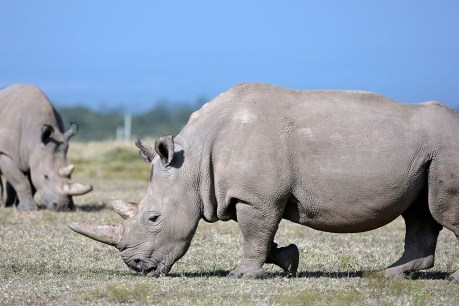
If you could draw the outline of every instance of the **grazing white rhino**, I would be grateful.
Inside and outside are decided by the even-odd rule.
[[[200,219],[210,222],[232,220],[238,221],[244,240],[244,258],[241,266],[230,272],[231,277],[264,277],[263,263],[274,263],[294,276],[298,265],[298,248],[294,245],[280,248],[272,241],[282,218],[319,230],[340,233],[352,233],[376,229],[402,215],[406,223],[405,249],[401,258],[384,271],[389,276],[432,267],[438,234],[444,226],[459,236],[459,114],[438,103],[402,104],[372,93],[353,91],[299,91],[263,84],[241,84],[222,94],[193,114],[185,127],[176,137],[166,136],[158,139],[153,147],[137,142],[143,157],[152,164],[149,190],[139,204],[115,201],[113,207],[126,220],[114,226],[93,226],[75,223],[70,225],[74,231],[118,248],[125,263],[130,267],[147,275],[156,276],[168,273],[172,266],[187,250]],[[459,282],[459,270],[451,275],[450,280]]]
[[[74,165],[68,165],[66,157],[69,139],[76,134],[76,125],[64,133],[62,119],[43,92],[35,87],[20,85],[13,85],[0,91],[0,172],[7,181],[6,185],[8,193],[7,204],[13,204],[18,201],[18,208],[22,210],[37,210],[37,205],[34,199],[35,191],[39,194],[47,208],[54,210],[70,210],[74,208],[72,196],[84,194],[92,190],[93,187],[72,182],[70,178],[74,169]],[[3,205],[3,185],[0,177],[0,204]]]

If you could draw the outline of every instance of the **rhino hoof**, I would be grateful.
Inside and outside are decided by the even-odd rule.
[[[294,244],[290,244],[290,245],[286,247],[286,251],[290,254],[289,259],[291,260],[285,269],[288,278],[295,277],[296,277],[298,267],[299,263],[299,252],[298,247]]]
[[[229,273],[228,276],[230,278],[244,278],[255,279],[264,278],[264,270],[261,268],[253,270],[248,270],[240,268],[237,268]]]
[[[22,202],[20,201],[18,206],[17,207],[19,210],[24,211],[34,211],[38,210],[38,209],[37,205],[33,202]]]
[[[451,282],[455,283],[459,283],[459,279],[457,277],[456,278],[454,274],[457,274],[457,272],[453,274],[448,277],[448,281]]]

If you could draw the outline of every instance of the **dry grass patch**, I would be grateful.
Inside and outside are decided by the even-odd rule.
[[[147,188],[148,178],[126,175],[123,170],[109,165],[124,159],[130,160],[126,165],[133,165],[142,175],[148,176],[148,165],[141,160],[132,144],[75,144],[70,149],[70,163],[79,158],[79,167],[75,172],[76,179],[94,184],[94,192],[75,198],[79,210],[74,213],[54,213],[46,211],[22,213],[12,209],[0,208],[0,305],[148,305],[152,304],[171,305],[457,305],[459,300],[459,285],[448,283],[445,279],[449,273],[457,269],[458,245],[453,233],[445,230],[439,236],[436,266],[427,272],[411,274],[409,279],[386,279],[373,272],[383,268],[397,260],[403,251],[404,225],[400,218],[387,226],[371,232],[343,235],[320,232],[288,222],[281,222],[276,240],[282,246],[295,242],[300,249],[299,277],[294,279],[282,278],[280,269],[272,265],[266,265],[267,278],[262,280],[226,279],[227,273],[240,264],[242,257],[242,237],[236,222],[200,223],[188,253],[173,267],[170,276],[154,279],[138,275],[125,266],[115,248],[95,242],[72,232],[68,227],[69,223],[111,224],[121,220],[107,203],[118,198],[133,201],[140,200]]]
[[[94,179],[115,179],[136,180],[147,181],[149,178],[149,166],[139,156],[138,151],[133,142],[114,142],[108,141],[104,142],[72,143],[68,155],[69,162],[73,163],[77,168],[76,174],[79,176],[88,177]]]
[[[11,209],[0,209],[2,251],[0,255],[0,290],[2,294],[2,304],[70,305],[89,304],[112,305],[123,304],[206,305],[283,305],[368,305],[394,304],[403,305],[453,305],[459,300],[457,284],[450,284],[444,278],[449,271],[443,269],[452,258],[439,256],[437,267],[432,271],[419,276],[415,279],[386,279],[366,272],[391,264],[393,248],[401,252],[401,241],[393,241],[382,251],[372,257],[362,256],[362,249],[368,249],[369,254],[380,248],[378,237],[392,235],[397,231],[399,220],[384,229],[354,236],[354,241],[349,239],[350,248],[332,243],[341,240],[340,235],[333,234],[317,235],[317,232],[303,227],[305,234],[304,241],[296,241],[282,234],[301,229],[288,222],[282,222],[277,241],[283,245],[293,242],[299,244],[309,241],[316,249],[303,248],[300,257],[299,277],[295,279],[282,278],[279,268],[270,265],[266,266],[267,278],[263,280],[235,280],[226,278],[226,274],[240,263],[242,256],[241,236],[237,224],[233,222],[221,222],[213,224],[201,223],[188,253],[173,267],[170,276],[155,279],[140,276],[128,269],[122,262],[115,248],[97,243],[70,231],[66,225],[74,221],[90,223],[114,223],[120,219],[111,209],[104,208],[97,211],[79,211],[75,213],[56,213],[50,223],[49,212],[43,211],[30,214],[18,213]],[[454,237],[442,235],[439,242],[439,250],[446,255]],[[346,260],[339,260],[345,254],[350,261],[358,267],[350,267]],[[367,240],[376,242],[368,245],[357,245]],[[366,236],[376,236],[373,240]],[[319,253],[323,256],[310,256]]]
[[[363,295],[357,292],[339,291],[338,290],[321,292],[319,291],[309,289],[300,292],[291,296],[283,297],[279,300],[282,304],[291,305],[350,305],[361,304],[365,301]]]

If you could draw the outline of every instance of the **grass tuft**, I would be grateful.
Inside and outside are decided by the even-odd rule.
[[[138,284],[134,286],[122,286],[115,284],[110,284],[106,286],[107,296],[113,301],[119,304],[122,303],[141,303],[150,302],[154,296],[150,287],[144,284]]]
[[[341,306],[353,305],[362,303],[364,299],[363,295],[357,292],[338,291],[336,290],[322,292],[315,290],[308,289],[295,294],[291,296],[284,297],[279,300],[280,304],[287,305],[343,305]]]

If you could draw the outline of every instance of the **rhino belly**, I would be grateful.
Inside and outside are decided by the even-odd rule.
[[[379,171],[375,170],[365,173],[355,174],[358,172],[343,174],[326,172],[321,174],[317,173],[302,179],[301,183],[296,185],[290,200],[286,206],[284,218],[322,231],[344,233],[361,232],[375,229],[392,221],[403,213],[419,196],[421,192],[426,186],[426,177],[425,170],[422,166],[410,176],[401,171],[396,175],[393,168],[388,167]]]

